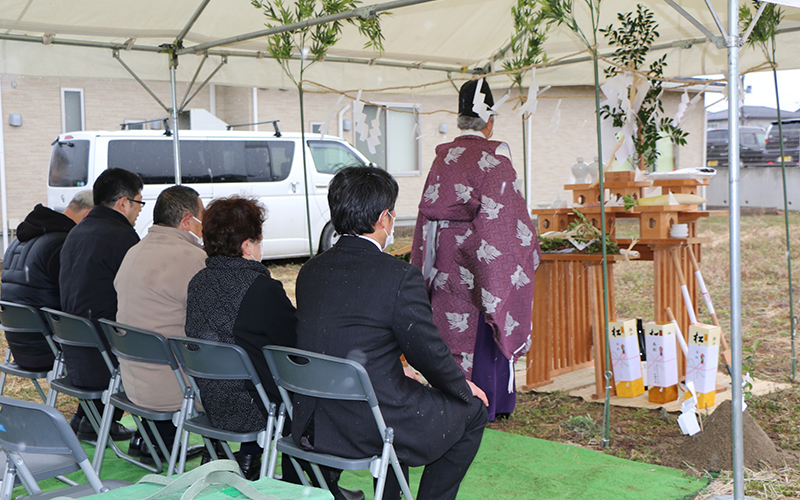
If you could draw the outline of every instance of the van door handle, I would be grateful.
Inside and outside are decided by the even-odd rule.
[[[329,187],[328,184],[316,184],[315,187],[318,188],[325,189]]]
[[[292,192],[295,193],[297,192],[297,188],[299,184],[299,182],[292,182],[291,185]]]

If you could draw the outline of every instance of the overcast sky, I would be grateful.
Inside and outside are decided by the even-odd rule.
[[[774,87],[774,81],[772,71],[746,74],[744,78],[744,88],[751,87],[751,92],[745,94],[744,105],[776,107],[776,101]],[[778,83],[780,95],[781,110],[796,111],[800,106],[800,70],[778,71]],[[712,93],[706,93],[705,103],[709,112],[721,111],[727,108],[727,100],[723,98],[724,94]]]

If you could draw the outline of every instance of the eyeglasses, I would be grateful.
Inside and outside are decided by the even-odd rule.
[[[124,197],[127,199],[131,202],[137,203],[143,207],[147,204],[145,203],[147,202],[134,199],[128,197]]]

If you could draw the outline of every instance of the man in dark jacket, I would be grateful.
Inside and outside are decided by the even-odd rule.
[[[357,360],[367,369],[387,424],[395,430],[394,445],[400,462],[407,466],[425,466],[417,498],[442,500],[455,499],[460,484],[479,447],[487,417],[485,393],[465,378],[432,320],[432,311],[420,269],[382,252],[394,230],[394,207],[399,188],[391,175],[377,168],[351,167],[340,171],[330,183],[328,198],[332,221],[341,238],[333,248],[307,262],[300,271],[296,286],[299,349]],[[373,418],[368,407],[361,402],[340,402],[295,396],[293,437],[299,446],[312,447],[315,451],[351,457],[360,457],[381,454],[382,440],[376,426],[370,429]],[[431,387],[427,387],[406,375],[400,359],[401,355],[426,378]],[[396,499],[399,495],[394,475],[389,473],[384,498]]]
[[[70,232],[62,248],[60,280],[61,308],[64,312],[84,317],[92,321],[100,333],[99,319],[115,320],[117,309],[117,297],[113,281],[127,251],[140,240],[133,226],[144,204],[141,191],[143,184],[139,176],[126,170],[114,168],[102,172],[93,185],[94,207],[80,225]],[[69,346],[64,346],[63,350],[68,374],[72,383],[79,387],[89,389],[106,389],[111,375],[97,349]],[[112,427],[112,440],[128,439],[133,433],[116,423]],[[84,418],[79,425],[78,438],[91,440],[93,431],[89,422]],[[102,404],[97,400],[96,404],[101,410]],[[109,353],[116,364],[116,358]],[[121,417],[121,411],[114,417]],[[102,341],[107,342],[101,333]]]
[[[9,246],[4,256],[0,297],[5,301],[31,306],[37,308],[46,307],[60,309],[59,289],[60,252],[69,231],[86,216],[93,206],[92,192],[88,190],[77,193],[63,213],[57,212],[38,203],[17,228],[16,237]],[[6,333],[6,338],[16,363],[22,368],[33,371],[46,371],[51,368],[54,360],[53,354],[44,337],[13,333]]]

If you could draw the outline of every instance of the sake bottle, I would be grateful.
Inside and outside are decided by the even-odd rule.
[[[573,164],[571,168],[576,184],[582,184],[586,183],[586,179],[588,172],[588,166],[585,162],[583,157],[577,157],[577,163]]]

